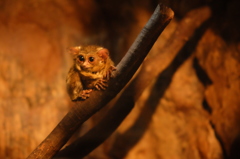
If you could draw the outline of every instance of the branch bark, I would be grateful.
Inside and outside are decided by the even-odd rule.
[[[199,40],[199,38],[196,39],[196,32],[200,32],[199,28],[209,19],[211,15],[211,11],[209,7],[203,7],[194,10],[188,13],[180,22],[176,30],[172,35],[160,53],[145,60],[140,71],[136,77],[132,81],[124,91],[120,97],[99,123],[89,131],[81,137],[68,146],[61,150],[55,157],[59,157],[82,158],[88,154],[98,146],[112,134],[117,128],[124,119],[130,112],[134,106],[134,104],[140,96],[146,87],[158,76],[165,79],[165,82],[162,82],[160,88],[156,88],[158,89],[157,95],[162,94],[170,81],[172,76],[177,68],[181,64],[190,56],[192,51],[188,52],[185,48],[194,47],[196,46],[192,42],[188,43],[187,39],[194,42]],[[117,158],[124,158],[124,148],[129,147],[130,143],[129,143],[122,148],[121,149],[121,157],[118,156]],[[144,127],[144,122],[141,122],[141,128]],[[142,114],[139,116],[140,120],[144,115]],[[167,74],[163,72],[169,72]],[[146,120],[146,117],[142,119]],[[163,58],[166,56],[167,58]],[[159,89],[161,92],[160,94]]]
[[[171,9],[163,5],[160,6],[158,5],[154,13],[137,38],[127,53],[117,66],[116,78],[110,80],[108,89],[105,91],[98,91],[92,92],[91,96],[88,100],[76,102],[75,105],[60,122],[41,144],[28,156],[28,159],[34,159],[41,158],[48,159],[53,157],[69,139],[73,134],[80,126],[80,125],[100,109],[107,104],[110,100],[114,98],[127,83],[131,78],[139,67],[158,37],[173,17],[173,13]]]

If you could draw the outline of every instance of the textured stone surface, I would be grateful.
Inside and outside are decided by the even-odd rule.
[[[71,104],[65,89],[65,77],[70,66],[71,62],[66,52],[67,47],[84,43],[99,44],[109,48],[116,63],[119,61],[148,19],[154,8],[156,2],[134,1],[123,1],[119,3],[106,0],[92,1],[85,1],[81,0],[75,1],[27,1],[23,3],[15,0],[10,1],[2,0],[0,4],[0,127],[0,158],[25,158],[50,132],[66,113]],[[166,89],[159,91],[162,95],[152,101],[148,101],[157,78],[146,89],[138,100],[133,110],[113,135],[86,158],[116,158],[139,159],[143,158],[179,159],[189,158],[198,159],[221,159],[228,156],[235,158],[239,158],[240,115],[240,44],[239,31],[240,25],[238,7],[240,3],[236,0],[227,2],[222,9],[220,5],[212,8],[213,18],[206,31],[189,57],[185,58],[173,74],[169,82],[161,78],[163,87],[167,85]],[[166,46],[171,47],[171,42],[167,42],[173,33],[178,32],[177,27],[186,13],[211,1],[193,1],[184,0],[177,2],[170,2],[177,16],[170,24],[152,49],[150,56],[157,54]],[[104,113],[107,107],[83,125],[79,133],[82,134],[95,124]],[[163,71],[176,55],[171,53],[162,53],[162,61],[158,62]]]

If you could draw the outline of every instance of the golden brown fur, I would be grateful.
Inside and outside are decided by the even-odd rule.
[[[112,72],[115,70],[114,64],[110,58],[109,53],[107,49],[99,46],[91,45],[89,46],[82,46],[72,47],[68,50],[73,57],[73,65],[70,69],[68,73],[66,81],[67,83],[67,90],[70,97],[73,101],[80,99],[85,99],[89,97],[90,96],[90,92],[94,89],[101,90],[105,90],[107,86],[107,82],[111,76],[112,78],[113,76]]]

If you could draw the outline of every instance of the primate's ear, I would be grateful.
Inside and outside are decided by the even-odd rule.
[[[77,46],[75,47],[71,47],[67,48],[68,53],[72,55],[74,55],[78,54],[81,48],[81,46]]]
[[[108,49],[104,48],[100,50],[97,52],[98,55],[104,59],[107,59],[109,57],[109,53]]]

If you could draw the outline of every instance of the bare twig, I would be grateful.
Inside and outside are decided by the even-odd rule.
[[[68,140],[72,135],[79,127],[86,120],[109,102],[112,98],[116,96],[118,92],[122,89],[131,78],[138,68],[146,56],[156,40],[160,34],[164,29],[173,17],[173,12],[169,8],[162,5],[157,7],[154,13],[149,21],[143,29],[127,53],[121,61],[117,67],[116,77],[110,81],[108,89],[105,91],[100,91],[92,92],[91,98],[83,102],[82,101],[76,102],[76,104],[60,122],[41,144],[29,155],[28,159],[44,158],[45,159],[51,158]]]

